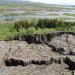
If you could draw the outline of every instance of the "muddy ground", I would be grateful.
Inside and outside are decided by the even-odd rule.
[[[32,43],[30,44],[25,41],[18,41],[14,40],[10,41],[0,41],[0,75],[74,75],[75,71],[74,73],[75,67],[75,35],[71,34],[65,34],[58,36],[54,36],[48,43],[48,44],[43,43],[43,42],[39,44]]]

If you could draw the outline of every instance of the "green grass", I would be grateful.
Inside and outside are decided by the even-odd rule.
[[[46,28],[42,29],[38,28],[37,30],[33,27],[31,27],[27,29],[20,29],[19,34],[20,35],[32,35],[39,34],[37,35],[47,34],[51,32],[56,31],[56,29],[51,29],[53,28],[50,29]]]
[[[38,19],[37,21],[34,19],[30,21],[26,20],[22,20],[14,23],[8,23],[0,24],[0,40],[5,40],[9,38],[10,37],[18,36],[25,35],[33,35],[38,34],[39,35],[46,34],[60,30],[61,31],[68,31],[66,30],[71,31],[75,31],[75,22],[73,23],[60,21],[56,19]]]
[[[75,14],[70,14],[66,13],[63,15],[68,16],[75,16]]]
[[[7,38],[10,33],[9,30],[10,26],[8,25],[9,26],[5,25],[0,25],[0,40]]]
[[[17,34],[18,33],[14,30],[12,33],[11,30],[13,26],[9,24],[0,24],[0,40],[4,40],[8,38],[9,36],[13,36]]]
[[[40,28],[36,30],[36,29],[32,27],[27,29],[20,29],[20,31],[18,32],[14,29],[13,31],[13,26],[7,25],[0,25],[0,40],[5,40],[9,38],[10,37],[11,37],[19,35],[29,35],[40,34],[38,35],[46,34],[52,31],[54,31],[54,29],[46,29],[48,28],[40,29]]]

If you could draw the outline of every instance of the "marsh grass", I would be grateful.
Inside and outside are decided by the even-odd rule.
[[[32,19],[34,20],[29,21],[31,20],[24,20],[18,21],[14,23],[8,23],[0,24],[0,40],[5,40],[9,38],[10,37],[16,36],[19,35],[19,36],[22,35],[32,35],[39,34],[40,35],[45,34],[49,34],[47,33],[58,31],[58,30],[63,31],[75,31],[75,22],[65,22],[61,20],[53,19],[37,19],[39,20]]]

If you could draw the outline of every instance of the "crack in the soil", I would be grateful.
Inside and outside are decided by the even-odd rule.
[[[53,63],[54,61],[54,59],[52,58],[49,60],[33,60],[26,62],[22,60],[19,60],[11,58],[4,61],[4,62],[6,66],[13,66],[17,67],[18,65],[26,67],[24,66],[27,66],[31,64],[38,65],[48,65]]]

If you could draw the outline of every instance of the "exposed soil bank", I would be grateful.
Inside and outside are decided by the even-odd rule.
[[[71,72],[75,70],[75,63],[74,59],[70,59],[68,56],[66,59],[67,54],[71,53],[70,57],[71,55],[72,57],[72,53],[74,57],[71,58],[75,58],[74,54],[75,52],[75,48],[74,50],[75,44],[75,33],[73,32],[56,32],[53,34],[51,33],[43,35],[35,35],[37,36],[33,35],[24,36],[22,37],[23,36],[17,37],[19,38],[15,40],[15,37],[14,40],[12,39],[11,39],[12,41],[0,41],[0,74],[3,75],[9,75],[7,74],[12,75],[51,75],[49,74],[54,75],[72,75],[75,73],[71,74],[73,73]],[[65,51],[66,53],[63,56],[63,54]],[[16,40],[20,40],[21,41],[16,41]],[[24,38],[24,40],[22,39],[20,38]],[[38,42],[37,40],[38,38]]]
[[[28,42],[29,44],[32,43],[38,43],[36,44],[40,43],[38,44],[42,43],[46,43],[50,42],[53,37],[61,36],[62,35],[67,34],[71,35],[69,34],[74,35],[75,35],[75,32],[67,32],[63,31],[59,31],[57,32],[53,32],[46,34],[38,35],[40,34],[35,35],[37,34],[31,35],[25,35],[19,36],[15,36],[11,38],[8,39],[11,40],[19,40]]]
[[[12,37],[14,38],[9,38],[9,40],[14,40],[25,41],[29,44],[33,43],[36,44],[42,44],[42,43],[47,45],[48,46],[52,48],[52,51],[56,51],[60,53],[63,53],[65,50],[67,55],[68,54],[69,54],[71,50],[73,50],[75,45],[74,40],[75,42],[74,38],[75,40],[75,32],[69,32],[61,31],[57,31],[59,32],[55,32],[41,35],[35,35],[37,34],[33,35],[28,35],[16,36]],[[65,54],[66,53],[64,53],[64,54]],[[73,53],[72,52],[72,54],[73,54]]]

